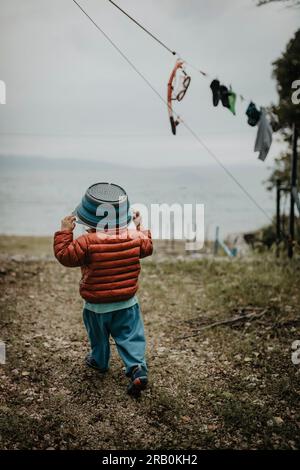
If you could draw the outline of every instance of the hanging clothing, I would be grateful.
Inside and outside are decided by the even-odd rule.
[[[226,86],[222,85],[220,87],[220,94],[222,105],[227,108],[235,115],[235,111],[236,95],[232,90],[231,87],[229,90]]]
[[[261,111],[261,116],[258,124],[258,128],[257,133],[254,149],[255,152],[259,151],[259,159],[263,161],[265,160],[268,154],[272,141],[272,133],[273,133],[271,125],[266,116],[265,111]]]
[[[229,108],[230,110],[233,114],[234,116],[236,113],[235,109],[236,101],[236,92],[235,94],[231,88],[230,87],[228,98],[229,104]]]
[[[245,114],[246,114],[248,118],[248,124],[253,127],[257,125],[260,119],[261,115],[261,111],[258,110],[253,102],[249,102],[251,103],[248,106]]]
[[[220,88],[220,96],[222,104],[224,107],[229,108],[228,92],[228,88],[224,85],[221,85]]]
[[[219,80],[215,79],[211,82],[210,86],[213,96],[213,104],[215,107],[218,106],[220,100],[221,100],[223,107],[227,108],[235,115],[236,94],[235,94],[231,88],[229,89],[224,85],[220,84]]]
[[[219,80],[215,79],[211,82],[210,87],[212,91],[213,97],[213,106],[215,106],[215,108],[218,104],[220,99],[220,84]]]

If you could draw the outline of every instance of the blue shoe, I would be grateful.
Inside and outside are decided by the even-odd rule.
[[[85,358],[85,362],[87,366],[96,370],[97,370],[101,373],[103,373],[107,372],[108,369],[104,369],[99,367],[97,363],[93,358],[91,353],[88,353]]]
[[[127,392],[128,394],[135,397],[139,397],[141,393],[141,391],[146,389],[148,383],[148,379],[146,370],[142,367],[141,366],[138,366],[134,367],[131,373],[131,381],[129,385],[128,384]]]

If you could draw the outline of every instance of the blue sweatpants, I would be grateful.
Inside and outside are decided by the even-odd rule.
[[[100,368],[104,370],[109,369],[110,351],[109,337],[112,336],[115,342],[119,354],[126,368],[126,374],[129,375],[133,367],[138,365],[143,366],[147,371],[147,366],[145,360],[145,349],[146,345],[143,322],[138,302],[131,307],[106,313],[96,313],[86,309],[83,310],[83,318],[90,342],[92,357]]]

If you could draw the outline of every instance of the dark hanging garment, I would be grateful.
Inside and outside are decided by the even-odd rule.
[[[219,105],[218,104],[220,99],[220,84],[219,80],[215,79],[211,82],[210,87],[212,91],[213,97],[213,104],[215,107]]]
[[[211,82],[210,86],[213,96],[213,104],[215,107],[218,106],[220,99],[221,101],[223,106],[227,108],[235,115],[236,94],[230,89],[230,90],[225,86],[220,84],[219,80],[215,79]]]
[[[220,98],[223,106],[227,108],[230,108],[229,97],[229,91],[227,87],[223,85],[221,85],[220,88]]]
[[[233,92],[231,88],[229,90],[226,86],[222,85],[220,87],[220,95],[221,101],[223,106],[227,108],[235,115],[236,94],[236,93]]]
[[[253,127],[257,125],[261,117],[261,111],[257,109],[255,104],[252,102],[251,101],[246,111],[246,115],[247,115],[248,119],[247,121],[249,125]]]
[[[233,115],[237,114],[236,113],[235,109],[236,101],[236,94],[230,87],[228,98],[229,104],[229,108]]]

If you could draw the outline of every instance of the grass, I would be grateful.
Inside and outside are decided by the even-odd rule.
[[[41,255],[48,256],[52,256],[53,251],[52,247],[53,241],[51,237],[46,237],[22,236],[22,237],[14,235],[0,235],[0,253],[4,253],[10,255],[25,255],[36,256]]]
[[[243,260],[216,260],[144,262],[139,294],[148,342],[147,354],[150,373],[150,387],[139,400],[134,400],[125,394],[127,382],[113,344],[111,370],[103,377],[85,368],[83,361],[88,345],[81,318],[82,303],[77,292],[80,275],[77,269],[67,269],[50,260],[4,259],[1,269],[1,335],[7,346],[7,364],[0,367],[0,447],[6,449],[28,448],[89,449],[214,449],[221,448],[244,449],[295,449],[300,447],[300,366],[291,362],[291,343],[299,338],[299,296],[300,266],[296,259],[288,264],[283,260],[276,262],[272,256],[261,255]],[[178,338],[190,335],[203,324],[232,317],[237,310],[247,308],[265,308],[265,314],[257,320],[209,329],[196,336],[183,340]],[[18,244],[16,239],[11,253],[16,253]]]

